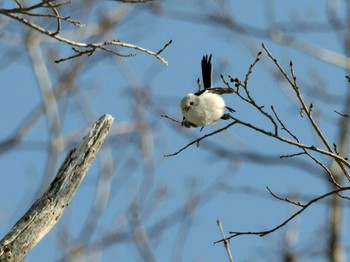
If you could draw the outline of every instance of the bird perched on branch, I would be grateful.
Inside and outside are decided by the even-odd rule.
[[[188,128],[193,127],[202,127],[214,124],[220,119],[229,119],[230,115],[224,113],[227,108],[230,112],[234,112],[234,110],[226,105],[224,100],[220,95],[225,94],[233,93],[234,90],[231,88],[217,88],[213,87],[212,78],[212,66],[211,61],[212,55],[205,55],[201,61],[202,75],[204,89],[199,91],[195,93],[191,93],[187,95],[182,99],[180,104],[183,115],[182,125]]]

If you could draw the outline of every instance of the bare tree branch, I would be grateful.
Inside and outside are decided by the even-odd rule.
[[[174,153],[164,155],[164,157],[169,157],[174,156],[178,154],[190,146],[194,144],[198,144],[200,141],[223,131],[227,129],[238,122],[234,121],[224,127],[207,134],[191,142],[179,150]],[[167,117],[168,118],[172,120],[171,118]]]
[[[222,225],[220,221],[221,220],[217,220],[217,224],[218,226],[223,239],[225,249],[228,255],[229,259],[230,262],[233,262],[233,259],[229,244],[231,243],[226,239],[223,228],[222,229]]]
[[[295,92],[296,95],[302,107],[302,111],[305,112],[313,128],[327,149],[330,153],[334,153],[330,145],[325,137],[323,133],[315,121],[312,115],[312,109],[313,107],[311,103],[310,106],[307,106],[299,90],[299,88],[294,71],[292,60],[290,63],[290,70],[292,75],[293,81],[290,79],[278,62],[278,61],[271,53],[266,47],[263,43],[262,46],[268,55],[272,60],[289,83]],[[343,162],[336,158],[333,159],[337,162],[337,163],[341,169],[348,180],[350,181],[350,176],[343,164]]]
[[[57,222],[70,202],[96,156],[112,125],[113,121],[113,117],[109,115],[104,115],[94,124],[90,131],[80,144],[78,148],[73,148],[67,155],[65,160],[58,171],[56,176],[45,193],[38,199],[26,213],[14,226],[10,231],[0,242],[0,261],[19,261],[25,257],[30,251],[51,229]]]
[[[65,61],[85,54],[92,55],[95,51],[102,50],[109,52],[122,57],[128,56],[132,56],[133,54],[126,55],[120,54],[120,53],[109,48],[110,46],[121,47],[129,49],[133,49],[153,56],[155,57],[165,65],[169,63],[160,55],[172,42],[171,40],[162,47],[158,52],[154,52],[150,50],[140,46],[116,40],[92,43],[87,43],[74,41],[70,39],[64,37],[60,35],[61,29],[61,20],[64,20],[72,23],[72,24],[80,26],[80,23],[72,20],[68,17],[62,18],[59,14],[57,7],[59,7],[67,3],[51,3],[54,1],[50,0],[48,1],[44,1],[36,5],[31,6],[26,8],[20,5],[19,4],[19,8],[11,9],[4,9],[0,8],[0,14],[4,15],[12,19],[16,20],[29,27],[41,33],[57,40],[66,44],[76,47],[87,49],[87,51],[74,50],[74,51],[82,54],[78,55],[74,55],[67,58],[61,59],[56,60],[57,63]],[[30,16],[36,16],[36,14],[30,13],[28,12],[40,8],[50,8],[54,14],[39,14],[43,17],[52,18],[57,20],[57,27],[55,31],[50,31],[39,25],[34,23],[19,14],[24,14]]]
[[[227,237],[226,239],[222,239],[214,242],[214,244],[216,244],[222,242],[226,240],[229,240],[235,237],[243,235],[253,235],[264,236],[276,231],[284,226],[290,221],[296,217],[313,204],[320,200],[338,193],[342,191],[350,190],[350,187],[344,187],[339,189],[338,189],[324,194],[311,200],[307,203],[303,205],[301,204],[297,204],[298,206],[302,206],[300,210],[296,212],[287,219],[280,224],[273,228],[269,230],[263,231],[252,231],[238,232],[232,231],[230,232],[231,236]]]

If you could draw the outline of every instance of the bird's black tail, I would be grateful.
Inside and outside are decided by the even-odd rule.
[[[212,87],[212,66],[211,61],[212,55],[210,54],[209,58],[208,55],[203,56],[203,58],[201,62],[202,73],[202,77],[203,81],[204,89]]]

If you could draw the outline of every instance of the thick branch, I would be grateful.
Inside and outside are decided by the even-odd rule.
[[[78,148],[73,148],[67,155],[65,160],[58,171],[56,176],[47,190],[32,206],[27,212],[14,226],[10,231],[0,242],[0,261],[21,261],[31,250],[51,229],[56,223],[61,216],[68,205],[96,156],[110,129],[114,119],[109,115],[105,115],[98,119],[81,143]]]

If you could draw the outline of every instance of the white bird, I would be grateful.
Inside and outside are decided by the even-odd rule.
[[[212,54],[208,57],[207,55],[203,57],[201,62],[202,74],[204,89],[199,91],[195,93],[190,93],[182,99],[180,104],[183,115],[182,125],[188,128],[193,127],[206,126],[214,124],[220,119],[229,119],[231,115],[223,113],[227,108],[230,112],[234,112],[234,110],[226,105],[224,99],[219,95],[227,93],[233,93],[234,90],[231,88],[217,88],[213,87],[212,80],[212,67],[211,60]]]

